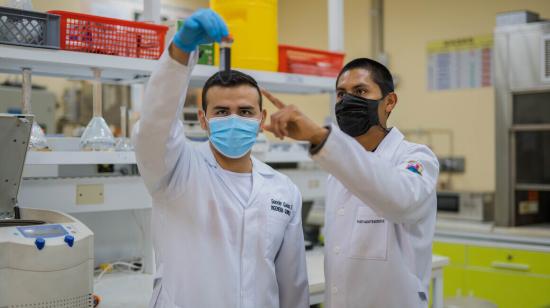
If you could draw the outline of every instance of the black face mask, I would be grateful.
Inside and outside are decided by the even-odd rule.
[[[349,94],[346,93],[340,102],[335,104],[335,112],[338,125],[341,130],[352,137],[356,137],[366,133],[372,126],[380,125],[378,114],[378,105],[384,99],[376,100],[367,99]]]

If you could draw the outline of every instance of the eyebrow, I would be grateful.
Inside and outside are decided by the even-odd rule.
[[[366,84],[365,83],[361,83],[362,84],[360,84],[355,85],[351,88],[355,90],[355,89],[364,88],[369,89],[370,87]],[[339,91],[345,91],[346,89],[342,87],[337,87],[336,90]]]
[[[357,84],[359,85],[355,85],[353,88],[353,89],[357,89],[364,88],[368,89],[370,87],[366,84]]]
[[[255,108],[254,106],[250,105],[248,106],[239,106],[238,109],[241,110],[254,110]],[[223,106],[216,106],[212,108],[214,109],[212,110],[229,110],[230,108],[231,107]]]

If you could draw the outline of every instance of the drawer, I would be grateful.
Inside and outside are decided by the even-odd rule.
[[[533,275],[508,271],[495,271],[478,268],[476,269],[468,269],[464,271],[465,286],[462,290],[464,294],[472,294],[477,297],[493,302],[500,308],[538,308],[549,307],[550,303],[550,276]]]
[[[550,253],[546,252],[539,252],[514,249],[473,246],[468,245],[466,250],[467,252],[467,264],[470,266],[476,266],[488,268],[495,270],[500,270],[548,275],[550,275]]]

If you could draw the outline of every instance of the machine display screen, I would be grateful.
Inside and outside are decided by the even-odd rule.
[[[62,226],[56,223],[51,225],[41,225],[27,226],[17,227],[18,231],[24,236],[28,238],[32,238],[41,237],[46,238],[63,236],[69,233]]]

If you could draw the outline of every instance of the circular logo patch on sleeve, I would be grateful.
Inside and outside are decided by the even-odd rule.
[[[423,167],[421,163],[417,161],[411,160],[407,162],[407,164],[406,169],[414,173],[416,173],[420,175],[422,175],[423,171]]]

